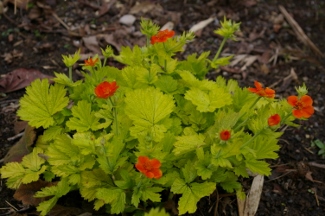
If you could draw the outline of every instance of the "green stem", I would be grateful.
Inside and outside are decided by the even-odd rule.
[[[112,99],[111,97],[109,98],[113,107],[113,113],[115,122],[116,130],[116,134],[119,135],[118,130],[118,123],[117,112],[115,104]]]
[[[70,66],[69,69],[69,78],[72,82],[73,81],[72,78],[72,66]]]
[[[227,38],[223,38],[223,41],[222,41],[216,54],[212,61],[214,61],[219,58],[219,56],[227,40]]]
[[[263,129],[258,132],[259,133],[254,134],[254,136],[250,138],[247,142],[246,142],[240,147],[242,148],[249,144],[250,143],[260,134],[261,134],[261,132],[265,129],[267,128],[263,128]]]
[[[105,56],[104,61],[102,67],[106,66],[107,58]]]
[[[244,120],[244,121],[232,130],[236,131],[245,124],[246,124],[246,122],[251,118],[248,118]],[[258,97],[254,102],[249,108],[250,111],[257,103],[261,98],[262,97]]]

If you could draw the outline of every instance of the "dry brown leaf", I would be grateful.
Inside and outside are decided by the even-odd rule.
[[[153,2],[147,1],[142,2],[137,4],[131,8],[129,13],[132,14],[137,14],[141,12],[144,13],[146,13],[154,9],[156,6]]]
[[[98,15],[97,16],[99,17],[107,13],[111,7],[115,4],[116,0],[111,0],[108,2],[102,1],[103,3],[100,8],[98,12]]]
[[[99,44],[96,36],[86,36],[88,37],[83,37],[82,39],[84,43],[84,44],[86,47],[87,48],[91,51],[97,54],[100,54],[101,52],[100,47],[99,49]]]
[[[264,176],[262,175],[258,175],[254,177],[251,188],[245,203],[244,216],[253,216],[256,214],[257,210],[259,204],[263,186],[264,182]]]
[[[192,26],[189,31],[191,32],[195,32],[194,33],[202,29],[215,20],[213,19],[215,18],[208,18],[208,19],[201,21],[198,23]]]
[[[7,2],[11,3],[17,7],[23,9],[27,9],[28,2],[29,3],[33,1],[29,0],[7,0]]]
[[[35,198],[34,196],[36,192],[45,187],[53,186],[54,184],[55,183],[48,182],[41,180],[37,180],[39,181],[29,183],[27,184],[21,184],[17,190],[16,189],[15,193],[13,197],[17,200],[20,201],[25,205],[37,206],[41,202],[47,199],[45,198]]]
[[[31,146],[33,145],[36,138],[36,132],[32,126],[27,125],[25,129],[24,135],[21,138],[16,144],[12,146],[4,158],[4,163],[13,162],[21,162],[21,161],[23,157],[31,152]]]
[[[21,132],[27,127],[28,123],[27,121],[16,121],[14,124],[14,130],[15,134],[19,134]]]
[[[1,77],[0,82],[0,92],[2,92],[6,93],[15,91],[26,87],[30,85],[30,83],[39,78],[42,79],[48,78],[49,79],[54,78],[51,76],[49,76],[42,73],[39,70],[33,69],[18,68],[8,73]]]

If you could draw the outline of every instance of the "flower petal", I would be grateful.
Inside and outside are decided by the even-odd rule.
[[[296,96],[290,96],[287,98],[287,102],[292,106],[296,106],[296,104],[298,101],[298,97]]]
[[[302,110],[293,110],[292,112],[295,117],[297,118],[301,118],[305,115],[304,114]]]
[[[313,106],[306,106],[308,107],[304,107],[301,111],[304,118],[309,118],[312,114],[313,116],[314,110]]]
[[[304,105],[305,106],[312,106],[313,102],[312,98],[310,96],[306,95],[305,95],[301,97],[300,100]]]
[[[150,161],[153,168],[156,169],[160,168],[161,164],[159,160],[155,159],[153,159]]]
[[[262,84],[260,82],[256,81],[254,81],[254,84],[257,90],[261,90],[262,88]]]
[[[270,98],[274,98],[275,96],[275,91],[272,89],[267,87],[265,90],[266,97]]]
[[[157,179],[159,179],[162,175],[162,171],[159,169],[155,169],[155,171],[154,169],[152,173],[154,174],[154,178]]]

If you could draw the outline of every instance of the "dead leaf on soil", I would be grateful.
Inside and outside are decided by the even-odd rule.
[[[14,124],[14,130],[15,134],[19,134],[21,132],[27,127],[28,123],[27,121],[16,121]]]
[[[209,18],[205,20],[201,21],[198,23],[192,26],[189,31],[194,33],[198,31],[203,29],[204,28],[209,24],[214,21],[214,18],[210,17],[212,18]]]
[[[259,204],[263,186],[264,182],[264,176],[262,175],[259,175],[255,176],[252,183],[251,188],[248,195],[247,196],[246,200],[242,201],[244,200],[237,199],[238,203],[238,207],[239,213],[240,216],[253,216],[256,214],[257,210]]]
[[[15,91],[26,87],[30,85],[30,83],[39,78],[42,79],[48,78],[49,79],[54,78],[51,76],[49,76],[42,73],[39,70],[33,69],[18,68],[4,75],[0,78],[0,92],[2,92],[6,93]]]
[[[25,129],[24,135],[21,138],[17,143],[12,146],[4,158],[4,163],[13,162],[21,162],[21,161],[23,157],[31,152],[31,146],[33,145],[36,138],[36,132],[34,128],[28,125],[27,125]]]
[[[84,43],[84,44],[86,47],[87,48],[91,51],[95,53],[100,54],[101,52],[97,38],[97,36],[86,36],[88,37],[83,37],[82,39]]]
[[[42,180],[37,180],[39,181],[29,183],[27,184],[21,184],[17,190],[15,192],[13,197],[17,200],[22,202],[25,205],[37,206],[41,202],[47,199],[45,198],[35,198],[34,196],[36,192],[41,190],[42,188],[52,186],[55,184],[51,182],[47,182]]]
[[[129,13],[132,14],[137,14],[141,12],[145,14],[146,13],[154,9],[155,9],[156,5],[155,3],[148,1],[143,1],[145,2],[138,3],[134,6],[131,8]]]
[[[3,57],[5,62],[9,64],[13,62],[14,59],[19,59],[23,57],[23,52],[20,52],[15,49],[10,52],[6,53],[5,53],[0,57]],[[10,38],[8,35],[8,39],[10,42]]]
[[[15,8],[17,7],[23,9],[27,9],[28,2],[29,3],[33,1],[30,0],[7,0],[7,2],[11,3],[16,6],[15,7]]]

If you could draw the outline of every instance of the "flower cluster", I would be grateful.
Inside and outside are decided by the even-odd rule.
[[[105,99],[111,97],[116,91],[119,87],[116,83],[116,81],[110,82],[105,81],[97,85],[94,91],[96,96],[99,98],[101,98]]]
[[[159,43],[162,42],[166,42],[167,40],[175,35],[175,32],[172,30],[164,29],[166,30],[162,30],[157,33],[157,34],[152,36],[151,39],[151,44]]]
[[[162,171],[160,170],[161,164],[159,160],[155,159],[149,159],[148,157],[144,156],[139,156],[138,159],[137,164],[136,162],[135,166],[138,170],[149,178],[153,178],[158,179],[162,176]]]
[[[98,61],[98,58],[89,58],[85,60],[85,66],[91,66],[91,67],[95,66]]]
[[[314,109],[312,105],[313,103],[313,101],[311,97],[307,95],[303,95],[300,99],[296,96],[289,96],[287,99],[288,103],[293,107],[293,115],[297,118],[308,118],[314,113]]]
[[[275,97],[275,92],[274,90],[267,87],[265,88],[263,88],[261,83],[257,81],[254,81],[255,88],[249,87],[251,88],[248,88],[249,91],[253,93],[255,93],[262,97],[273,98]]]

